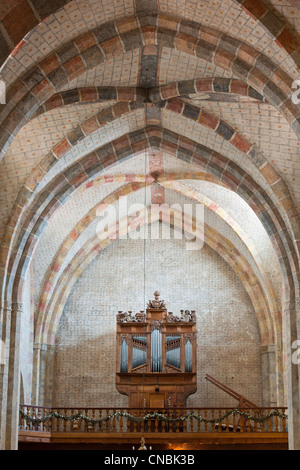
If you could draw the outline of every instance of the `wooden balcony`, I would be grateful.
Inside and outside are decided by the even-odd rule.
[[[137,445],[143,433],[152,449],[175,448],[197,449],[209,446],[239,446],[243,445],[267,448],[287,448],[288,439],[286,413],[286,408],[266,408],[235,410],[227,408],[167,409],[156,410],[104,408],[51,408],[21,405],[20,410],[19,441],[21,448],[29,444],[65,444],[93,444],[102,445],[103,449],[108,448],[131,448]]]

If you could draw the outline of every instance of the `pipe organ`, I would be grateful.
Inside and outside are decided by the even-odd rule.
[[[164,408],[185,407],[188,396],[196,392],[196,316],[195,311],[182,310],[179,317],[167,311],[164,301],[159,299],[160,293],[154,292],[155,300],[149,301],[146,312],[142,311],[134,315],[130,312],[118,312],[117,319],[117,363],[116,386],[119,392],[129,397],[129,408]]]

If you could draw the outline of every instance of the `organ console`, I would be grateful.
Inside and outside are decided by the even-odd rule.
[[[196,375],[196,316],[195,311],[182,310],[179,317],[168,311],[164,301],[159,299],[160,293],[154,292],[155,300],[149,301],[146,312],[142,311],[134,315],[130,312],[118,312],[117,319],[117,363],[116,386],[119,392],[129,396],[129,408],[170,408],[185,407],[188,396],[196,392],[197,388]]]

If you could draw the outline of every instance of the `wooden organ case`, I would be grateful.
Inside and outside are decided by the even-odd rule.
[[[188,396],[196,392],[197,388],[196,373],[196,318],[195,311],[182,311],[179,317],[167,312],[164,301],[159,299],[160,293],[154,292],[155,300],[149,301],[146,312],[142,311],[136,314],[119,312],[117,316],[117,363],[116,386],[119,393],[129,396],[129,408],[172,408],[185,407]]]

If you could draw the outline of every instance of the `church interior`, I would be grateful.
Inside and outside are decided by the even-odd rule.
[[[0,450],[134,449],[215,450],[300,450],[300,293],[299,288],[300,232],[300,0],[0,0],[0,407]]]

